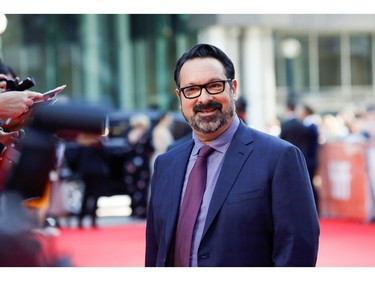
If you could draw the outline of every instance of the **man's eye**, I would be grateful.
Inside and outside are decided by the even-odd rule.
[[[188,87],[190,88],[186,88],[184,91],[186,95],[187,93],[187,95],[195,93],[199,91],[201,89],[198,87]]]
[[[222,83],[216,82],[218,83],[212,83],[208,85],[208,88],[211,89],[217,89],[222,87]]]

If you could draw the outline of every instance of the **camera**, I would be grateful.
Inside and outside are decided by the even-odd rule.
[[[35,85],[35,81],[33,78],[27,77],[26,79],[19,82],[19,81],[12,79],[4,79],[0,81],[6,81],[6,91],[23,91],[28,89],[34,86]]]

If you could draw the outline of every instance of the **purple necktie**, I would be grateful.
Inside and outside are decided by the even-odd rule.
[[[193,233],[194,228],[202,201],[203,195],[206,187],[207,171],[207,157],[215,150],[208,146],[203,146],[200,150],[196,161],[190,173],[180,212],[176,233],[175,249],[174,254],[174,266],[179,267],[188,267],[190,264],[190,255]]]

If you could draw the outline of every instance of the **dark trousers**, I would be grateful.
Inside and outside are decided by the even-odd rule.
[[[82,179],[84,183],[84,189],[81,208],[79,215],[79,227],[83,227],[83,220],[86,215],[90,216],[93,227],[96,227],[96,223],[97,215],[96,217],[97,204],[99,197],[104,196],[106,188],[106,184],[108,180],[106,177],[94,175],[84,176],[83,175]]]

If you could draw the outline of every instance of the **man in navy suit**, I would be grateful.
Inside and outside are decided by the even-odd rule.
[[[237,82],[232,61],[217,47],[205,44],[200,44],[195,46],[178,60],[174,76],[177,85],[176,94],[179,99],[182,113],[193,130],[193,138],[184,142],[158,157],[155,162],[151,186],[151,195],[147,219],[145,266],[174,266],[175,237],[180,208],[187,184],[187,179],[201,147],[207,145],[215,149],[208,159],[206,188],[194,230],[190,255],[190,266],[210,267],[315,266],[317,258],[320,228],[312,190],[304,158],[300,150],[288,142],[248,127],[236,115],[235,102],[237,98]]]

